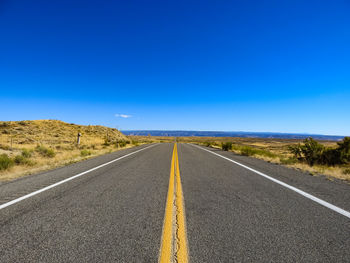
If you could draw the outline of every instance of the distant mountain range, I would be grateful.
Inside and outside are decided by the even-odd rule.
[[[191,131],[169,130],[124,130],[121,132],[127,135],[132,135],[147,136],[147,135],[156,136],[184,137],[196,136],[203,137],[237,137],[260,138],[267,138],[290,139],[304,139],[310,137],[320,140],[332,140],[336,141],[341,140],[345,137],[343,136],[312,134],[304,134],[284,133],[262,132],[243,132],[239,131],[235,132],[217,131]]]

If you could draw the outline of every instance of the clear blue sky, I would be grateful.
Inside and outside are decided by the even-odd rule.
[[[0,0],[0,120],[55,119],[82,124],[98,124],[125,129],[161,129],[288,132],[350,135],[350,1],[245,1],[85,1],[62,0],[58,1],[30,1]]]

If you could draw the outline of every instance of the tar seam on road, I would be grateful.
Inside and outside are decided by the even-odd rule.
[[[53,188],[57,186],[77,178],[88,173],[98,169],[129,156],[149,148],[155,146],[155,144],[125,155],[113,160],[83,172],[63,180],[43,188],[23,196],[8,202],[1,205],[0,206],[0,210],[19,202],[31,197],[48,190]]]
[[[180,173],[177,149],[177,145],[175,142],[172,157],[168,192],[166,206],[163,228],[162,238],[159,257],[159,262],[164,263],[175,262],[188,263],[188,252],[185,215]]]
[[[236,164],[257,174],[282,186],[283,186],[303,196],[315,202],[336,212],[350,219],[350,212],[349,212],[334,205],[316,197],[301,190],[297,188],[287,184],[274,178],[256,170],[240,163],[229,158],[228,158],[204,148],[191,144],[192,145],[198,148],[213,154],[231,162]]]

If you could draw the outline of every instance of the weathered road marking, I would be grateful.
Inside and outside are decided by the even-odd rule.
[[[159,258],[159,262],[164,263],[175,262],[188,263],[188,253],[186,229],[185,214],[181,181],[177,149],[177,143],[174,144],[172,159],[171,162],[171,166],[169,184],[166,207],[164,221],[162,239]]]

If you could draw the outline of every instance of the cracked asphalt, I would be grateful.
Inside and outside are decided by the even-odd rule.
[[[173,144],[158,144],[51,189],[26,199],[0,210],[0,262],[157,262],[161,242]],[[188,144],[178,144],[178,153],[184,200],[190,262],[350,262],[350,219],[228,161]],[[294,170],[251,158],[206,148],[262,172],[344,209],[350,211],[350,185],[339,181],[330,181],[323,177],[316,177]],[[50,171],[8,182],[0,182],[0,205],[32,192],[147,146],[143,145],[132,149],[128,149]]]

